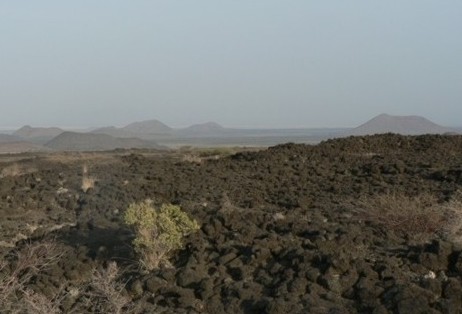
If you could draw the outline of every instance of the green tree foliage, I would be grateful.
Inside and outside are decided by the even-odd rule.
[[[187,214],[178,206],[170,204],[164,204],[159,208],[155,208],[151,200],[147,200],[139,203],[134,203],[129,206],[125,213],[124,220],[127,225],[131,226],[135,233],[135,238],[133,243],[136,252],[139,256],[140,260],[142,266],[149,271],[158,268],[162,265],[169,265],[168,260],[172,251],[179,249],[183,247],[183,238],[187,235],[199,229],[199,224],[193,219],[189,218]]]

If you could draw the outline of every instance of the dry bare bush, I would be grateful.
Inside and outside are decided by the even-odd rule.
[[[276,221],[285,220],[286,218],[286,217],[282,212],[278,212],[274,214],[273,215],[272,217],[274,221]]]
[[[92,290],[88,294],[90,302],[99,304],[102,310],[107,313],[113,313],[117,314],[121,313],[125,313],[129,311],[128,307],[131,301],[130,297],[124,294],[125,284],[119,283],[117,280],[120,275],[119,267],[117,266],[116,262],[110,262],[106,269],[95,269],[92,276],[90,286]]]
[[[17,176],[21,174],[21,170],[18,164],[16,163],[13,164],[2,169],[1,174],[0,172],[0,177],[9,177],[9,176],[13,177]]]
[[[47,154],[43,158],[48,161],[64,164],[78,164],[82,163],[82,161],[94,163],[105,163],[112,162],[116,159],[112,155],[99,152],[53,152]]]
[[[82,167],[82,171],[83,175],[87,175],[88,173],[88,165],[86,164],[85,163]]]
[[[88,174],[88,167],[85,163],[82,168],[82,181],[81,188],[84,193],[86,193],[89,189],[94,188],[96,180],[97,179],[93,177]]]
[[[237,152],[238,150],[237,148],[227,147],[218,147],[214,148],[184,148],[178,149],[182,157],[182,161],[187,162],[193,163],[200,164],[206,160],[215,159],[219,159],[224,157],[229,156]]]
[[[452,196],[451,200],[444,205],[446,214],[448,215],[448,222],[445,227],[443,231],[443,235],[450,241],[457,243],[462,243],[462,192],[458,191]]]
[[[436,233],[440,234],[449,222],[449,217],[447,207],[437,202],[436,198],[429,194],[422,194],[418,196],[411,197],[404,194],[393,193],[389,194],[378,195],[361,199],[359,204],[360,208],[359,214],[360,218],[369,222],[386,230],[390,230],[398,235],[412,238],[418,236],[432,235]]]
[[[184,154],[182,157],[182,161],[185,162],[197,164],[201,164],[202,163],[204,158],[201,157],[197,155],[192,153],[187,153],[189,154]]]
[[[63,305],[67,300],[72,299],[72,303],[79,299],[81,304],[76,303],[65,313],[81,313],[85,307],[91,309],[98,309],[98,313],[130,313],[134,312],[130,297],[124,293],[125,284],[118,282],[121,273],[116,263],[111,261],[105,269],[95,269],[88,283],[75,287],[63,282],[61,287],[50,297],[29,288],[35,276],[58,262],[64,254],[54,242],[43,242],[45,243],[28,244],[23,248],[4,258],[0,262],[0,313],[22,313],[55,314],[63,313]]]
[[[36,306],[39,307],[43,300],[43,297],[28,290],[27,286],[33,277],[42,271],[57,263],[63,254],[54,242],[44,242],[42,243],[28,244],[23,248],[13,253],[10,263],[8,257],[4,258],[0,263],[0,308],[7,312]],[[42,312],[35,310],[33,311],[37,313],[54,313],[49,309],[44,309]]]
[[[21,309],[28,313],[47,314],[59,314],[63,312],[60,307],[67,294],[63,287],[59,292],[51,299],[43,294],[35,292],[30,289],[25,289],[22,294],[22,298],[18,305]]]
[[[9,177],[15,177],[20,176],[26,174],[32,173],[37,171],[37,169],[36,169],[31,165],[25,166],[27,165],[21,165],[17,163],[13,163],[13,164],[7,166],[2,169],[0,173],[0,178]]]
[[[94,188],[96,180],[95,178],[88,176],[83,176],[82,179],[82,186],[81,184],[82,191],[86,193],[89,189]]]

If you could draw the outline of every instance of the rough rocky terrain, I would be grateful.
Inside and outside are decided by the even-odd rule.
[[[89,282],[97,269],[108,270],[113,260],[124,270],[117,278],[117,283],[126,287],[119,293],[127,300],[121,312],[161,313],[462,313],[462,247],[457,238],[457,223],[462,211],[459,193],[462,183],[462,136],[424,136],[410,137],[387,134],[378,136],[354,137],[327,141],[315,146],[286,144],[255,152],[244,152],[226,156],[192,157],[182,152],[122,151],[103,153],[70,153],[5,155],[0,158],[0,230],[1,250],[8,267],[0,268],[0,275],[8,275],[17,263],[18,252],[31,244],[55,242],[65,257],[34,275],[24,284],[38,294],[50,299],[62,294],[57,312],[104,312],[104,304],[88,302]],[[123,225],[122,216],[129,204],[147,199],[178,204],[201,224],[201,230],[185,238],[185,248],[171,257],[174,267],[146,273],[139,270],[131,244],[134,235]],[[402,195],[411,199],[425,195],[434,200],[436,224],[419,229],[406,220],[409,230],[394,228],[374,205],[374,196]],[[93,177],[94,186],[82,189],[82,178],[86,175]],[[370,213],[380,213],[375,219]]]

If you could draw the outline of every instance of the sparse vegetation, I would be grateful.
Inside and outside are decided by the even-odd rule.
[[[158,209],[154,208],[152,200],[147,200],[140,203],[135,203],[130,205],[125,214],[124,220],[126,224],[132,227],[136,236],[133,242],[136,252],[139,256],[140,262],[143,268],[147,270],[153,270],[163,265],[168,267],[169,263],[168,260],[172,251],[179,249],[183,246],[183,238],[188,234],[199,229],[198,223],[193,219],[189,218],[187,214],[178,206],[170,204],[164,204]]]
[[[201,148],[193,148],[189,146],[184,146],[186,147],[181,147],[178,151],[181,155],[181,160],[185,162],[189,162],[194,163],[201,164],[204,160],[217,159],[223,158],[234,154],[238,152],[245,151],[254,151],[258,149],[254,148],[230,147],[223,147]]]
[[[23,248],[14,252],[10,262],[5,256],[0,263],[0,307],[2,311],[27,310],[33,310],[34,313],[55,313],[56,305],[54,300],[48,300],[48,302],[44,302],[44,296],[28,289],[28,285],[33,277],[40,272],[45,270],[57,263],[63,254],[54,242],[46,242],[42,243],[28,244]]]
[[[133,309],[131,305],[131,299],[124,291],[126,285],[117,281],[121,275],[119,268],[115,262],[109,262],[106,268],[96,268],[88,279],[88,283],[81,283],[77,286],[73,286],[70,282],[63,281],[60,286],[50,295],[46,295],[29,287],[39,273],[46,271],[60,262],[64,255],[63,250],[53,241],[47,242],[28,244],[22,248],[14,251],[10,256],[5,256],[0,262],[0,308],[2,313],[39,313],[43,314],[80,313],[84,310],[80,306],[63,311],[63,305],[70,299],[76,300],[81,297],[84,305],[88,305],[102,313],[131,313]]]
[[[0,173],[0,178],[9,177],[16,177],[35,172],[37,171],[34,167],[27,164],[21,164],[21,165],[15,162],[3,168]]]
[[[92,301],[101,305],[103,312],[118,314],[129,312],[126,308],[131,301],[130,297],[122,292],[125,290],[125,284],[119,283],[117,280],[120,275],[119,266],[118,268],[117,263],[112,261],[108,263],[107,268],[103,269],[95,269],[92,276],[90,284],[91,290],[92,292],[88,293]]]
[[[397,193],[385,194],[364,198],[360,201],[360,217],[369,222],[386,230],[390,230],[394,232],[399,236],[412,237],[429,235],[442,232],[449,223],[449,213],[446,206],[438,203],[435,197],[429,194],[423,194],[413,197]]]
[[[20,175],[22,171],[17,163],[14,163],[2,169],[1,174],[0,172],[0,177],[6,177],[10,176],[14,177]]]
[[[18,307],[28,313],[47,314],[60,314],[64,312],[60,308],[63,301],[66,297],[66,291],[62,288],[54,297],[50,298],[41,293],[26,288],[23,292],[22,299],[17,305]]]
[[[201,149],[197,151],[197,152],[200,157],[209,158],[218,158],[228,156],[234,154],[232,153],[236,153],[236,149],[234,149],[231,147],[216,147],[218,148]]]
[[[201,157],[197,155],[191,153],[187,153],[182,156],[182,161],[185,162],[197,164],[201,164],[202,163],[204,159]]]
[[[447,215],[448,219],[447,218],[448,223],[444,226],[443,235],[450,241],[456,243],[462,243],[462,192],[459,191],[453,196],[451,200],[444,205],[444,210]]]
[[[82,168],[82,183],[81,188],[84,193],[85,193],[90,189],[94,188],[96,180],[97,179],[93,177],[88,174],[88,166],[86,165],[85,164]]]

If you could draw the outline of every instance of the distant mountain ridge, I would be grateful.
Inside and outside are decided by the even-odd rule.
[[[176,133],[183,136],[190,135],[214,135],[225,132],[227,129],[215,122],[207,122],[205,123],[199,124],[195,124],[185,128],[179,129],[176,130]]]
[[[6,134],[0,134],[0,143],[11,143],[24,141],[19,137],[14,135]]]
[[[0,134],[0,154],[13,153],[33,152],[44,151],[48,151],[49,149],[39,143],[35,143],[31,140],[21,137],[17,135],[5,134]]]
[[[135,122],[123,127],[119,128],[112,126],[95,129],[90,133],[101,134],[107,134],[116,137],[125,138],[138,137],[144,139],[154,139],[157,137],[174,136],[176,135],[184,137],[193,136],[213,136],[231,130],[224,127],[215,122],[208,122],[200,124],[195,124],[185,128],[174,129],[157,120],[148,120],[146,121]]]
[[[13,135],[28,139],[35,138],[44,138],[49,137],[51,138],[56,136],[64,132],[65,131],[61,129],[56,127],[43,128],[45,127],[32,127],[28,125],[26,125],[17,130],[18,131],[13,132]]]
[[[41,127],[32,127],[28,125],[22,127],[14,132],[13,135],[4,135],[0,136],[0,142],[10,143],[11,142],[31,142],[35,144],[42,144],[45,150],[51,149],[61,151],[100,151],[105,150],[139,148],[165,149],[165,147],[157,144],[157,140],[175,137],[189,137],[214,136],[227,129],[214,122],[193,125],[187,128],[181,129],[174,129],[157,120],[153,119],[142,121],[134,122],[120,128],[112,126],[99,128],[90,131],[80,132],[66,131],[56,127],[45,128]],[[34,149],[39,149],[40,145],[35,145]]]
[[[167,147],[194,146],[270,146],[290,142],[315,144],[327,139],[355,135],[368,135],[384,133],[395,133],[405,135],[438,134],[462,134],[462,129],[444,127],[420,116],[396,116],[385,114],[381,114],[353,129],[309,129],[236,129],[224,127],[215,122],[209,122],[196,124],[183,128],[172,128],[156,119],[134,122],[122,127],[109,126],[91,130],[73,131],[68,131],[55,127],[50,128],[25,126],[13,132],[7,130],[7,134],[0,134],[0,152],[43,151],[51,150],[62,151],[99,151],[119,149],[143,148],[162,149]]]
[[[108,127],[104,127],[93,130],[88,133],[99,134],[104,134],[120,138],[129,138],[136,137],[136,134],[133,133],[125,130],[123,128],[119,128],[112,126]]]
[[[147,120],[145,121],[141,121],[132,123],[122,128],[122,130],[127,131],[134,134],[161,134],[170,133],[174,130],[165,124],[157,120]]]
[[[50,140],[45,146],[52,149],[62,151],[99,151],[119,149],[144,148],[160,149],[164,148],[153,142],[144,140],[137,138],[118,138],[105,134],[82,133],[72,132],[65,132]]]
[[[347,135],[369,135],[387,133],[395,133],[405,135],[439,134],[450,133],[457,131],[451,128],[441,126],[421,116],[396,116],[385,114],[380,114],[363,124],[347,132]]]

